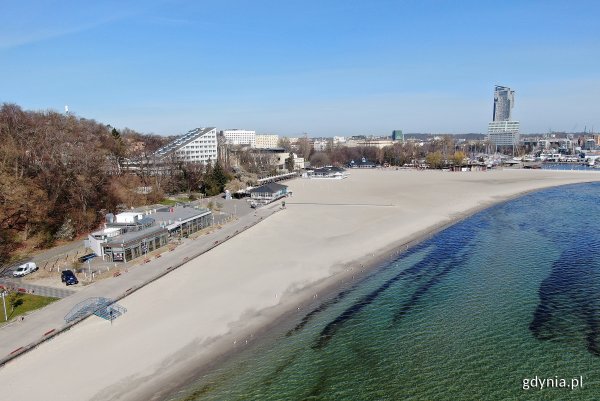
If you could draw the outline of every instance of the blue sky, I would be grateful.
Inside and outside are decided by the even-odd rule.
[[[415,132],[450,133],[485,132],[492,113],[493,85],[508,85],[517,92],[513,118],[521,121],[522,132],[581,131],[586,127],[600,131],[600,36],[597,19],[600,12],[599,1],[482,1],[377,0],[363,1],[280,1],[94,1],[26,1],[3,3],[0,19],[0,102],[16,103],[29,110],[63,110],[65,103],[75,114],[118,127],[162,134],[180,134],[195,127],[243,128],[291,136],[305,132],[312,136],[367,134],[390,134],[393,129]]]

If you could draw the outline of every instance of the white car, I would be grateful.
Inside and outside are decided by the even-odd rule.
[[[38,269],[37,265],[33,262],[28,262],[26,263],[21,265],[14,271],[13,272],[13,276],[16,277],[21,277],[31,273],[37,270],[39,270]]]

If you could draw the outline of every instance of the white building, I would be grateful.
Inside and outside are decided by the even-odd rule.
[[[487,139],[491,142],[495,144],[495,146],[513,146],[517,145],[519,138],[519,121],[494,121],[489,123],[488,128],[488,135]]]
[[[223,130],[219,133],[224,136],[227,144],[232,145],[248,145],[253,148],[256,147],[256,132],[247,130],[239,129],[231,129],[227,130]]]
[[[285,161],[289,158],[290,152],[280,152],[275,154],[277,167],[278,170],[286,170],[286,166]],[[296,153],[292,153],[294,161],[294,170],[299,170],[305,168],[305,161],[303,157],[299,157]]]
[[[346,141],[346,146],[351,147],[376,147],[381,149],[387,146],[392,146],[395,142],[388,138],[368,137],[367,138],[355,139],[350,139]]]
[[[217,131],[215,127],[197,128],[192,130],[156,151],[155,156],[159,159],[163,159],[169,156],[174,156],[179,161],[201,163],[214,163],[217,159]]]
[[[326,150],[328,145],[328,141],[326,140],[314,140],[313,145],[314,150],[318,152],[322,152]]]
[[[278,147],[279,137],[278,135],[274,134],[256,134],[255,137],[256,138],[255,147],[265,149],[274,148]]]

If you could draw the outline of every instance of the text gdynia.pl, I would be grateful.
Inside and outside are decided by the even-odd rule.
[[[541,390],[549,388],[560,388],[569,389],[573,390],[579,388],[583,388],[583,377],[581,376],[570,378],[568,379],[564,378],[560,378],[556,376],[553,377],[543,378],[536,376],[532,378],[526,378],[522,380],[522,390],[528,390],[532,389]]]

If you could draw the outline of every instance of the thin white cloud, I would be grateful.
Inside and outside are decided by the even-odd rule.
[[[58,38],[86,31],[117,20],[123,17],[112,17],[101,20],[75,26],[59,28],[48,28],[30,31],[22,33],[20,32],[0,34],[0,49],[8,49]]]
[[[169,0],[145,1],[142,6],[115,0],[100,2],[78,2],[65,0],[63,1],[45,1],[38,4],[29,4],[22,2],[12,4],[10,10],[4,9],[5,13],[0,16],[0,50],[12,48],[54,39],[83,32],[108,24],[135,16],[142,15],[148,10],[169,2]]]

